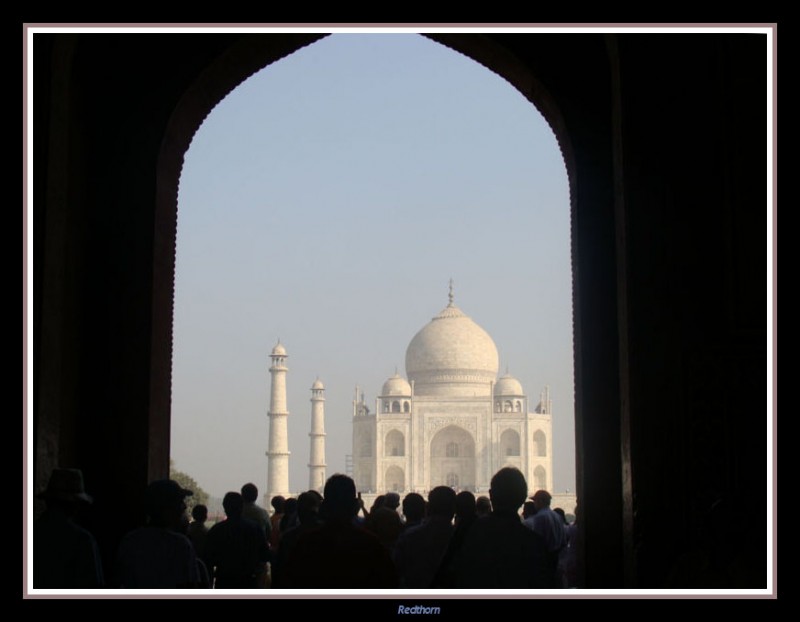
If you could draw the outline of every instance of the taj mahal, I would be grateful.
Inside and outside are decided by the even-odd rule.
[[[549,390],[546,386],[533,404],[519,381],[507,372],[498,377],[499,359],[497,347],[489,334],[455,305],[451,282],[448,304],[415,334],[408,345],[405,358],[405,377],[397,373],[386,380],[371,409],[358,387],[353,401],[352,428],[352,474],[358,490],[367,494],[392,491],[424,493],[439,485],[480,493],[488,491],[492,475],[502,467],[513,466],[522,471],[531,489],[553,490],[552,467],[552,417]],[[289,496],[286,390],[286,348],[279,342],[272,351],[270,372],[272,382],[269,414],[270,426],[267,498],[279,494]],[[311,389],[312,414],[310,435],[309,488],[321,490],[325,480],[324,386],[317,378]]]

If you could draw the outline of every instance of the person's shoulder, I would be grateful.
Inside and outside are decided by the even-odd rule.
[[[207,534],[209,530],[204,523],[193,522],[189,525],[188,530],[189,535],[200,535]]]
[[[367,529],[351,524],[349,527],[349,538],[359,547],[366,550],[369,549],[379,549],[384,552],[386,549],[379,538],[372,532]]]
[[[315,546],[317,542],[327,543],[331,537],[331,527],[323,523],[300,530],[298,527],[292,528],[283,533],[281,537],[285,534],[294,533],[297,540],[297,544],[303,543],[305,545]]]
[[[230,526],[231,522],[229,519],[225,518],[215,523],[209,528],[209,532],[216,530],[217,531],[224,531]]]
[[[521,525],[522,529],[520,530],[519,537],[525,544],[525,546],[538,550],[539,549],[546,549],[547,546],[544,537],[538,532]]]
[[[403,539],[405,540],[417,538],[425,525],[426,523],[422,522],[415,525],[405,528],[401,533],[398,540]]]
[[[129,557],[134,558],[142,554],[150,555],[155,551],[160,551],[170,549],[169,543],[171,539],[168,534],[167,530],[148,526],[144,526],[134,529],[123,536],[118,549],[119,556],[124,559]]]
[[[193,549],[191,542],[186,535],[167,529],[148,527],[143,527],[129,533],[131,543],[140,544],[145,542],[155,544],[162,547],[181,548]]]
[[[469,531],[472,532],[486,531],[494,529],[499,524],[497,519],[492,515],[478,516],[471,522]]]
[[[95,538],[91,532],[80,526],[74,523],[72,531],[73,537],[79,542],[96,544]]]
[[[167,537],[175,543],[179,543],[184,546],[192,547],[193,546],[187,535],[169,530],[166,530]]]
[[[228,526],[228,521],[224,520],[216,523],[209,528],[207,532],[207,538],[219,537],[223,532],[227,530]]]
[[[245,531],[253,532],[257,531],[262,534],[264,533],[262,526],[257,521],[252,518],[245,517],[243,516],[240,520],[241,529]]]
[[[142,537],[150,541],[156,541],[161,546],[167,548],[193,550],[193,545],[187,536],[181,533],[176,532],[169,529],[150,529],[149,533],[144,532]]]
[[[146,527],[140,527],[130,531],[125,534],[121,540],[121,545],[128,545],[133,544],[141,540],[146,539],[148,534],[153,529]]]

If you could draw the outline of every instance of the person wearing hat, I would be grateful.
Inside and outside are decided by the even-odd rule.
[[[56,468],[52,473],[46,490],[36,496],[45,500],[47,508],[40,518],[34,522],[33,587],[39,589],[89,589],[102,587],[104,582],[99,552],[96,542],[91,533],[76,524],[74,520],[81,507],[92,503],[92,498],[85,492],[82,472],[77,469]]]
[[[118,550],[117,561],[118,582],[121,588],[148,589],[196,588],[200,582],[197,560],[193,545],[183,532],[187,520],[185,498],[192,495],[192,491],[184,489],[174,480],[164,479],[150,483],[145,493],[145,508],[148,520],[146,525],[127,534],[123,539]]]
[[[552,497],[546,490],[538,490],[531,498],[536,510],[535,514],[524,520],[524,524],[543,538],[548,551],[548,568],[552,576],[553,583],[552,587],[555,587],[556,572],[560,551],[566,546],[566,532],[563,519],[550,508]]]

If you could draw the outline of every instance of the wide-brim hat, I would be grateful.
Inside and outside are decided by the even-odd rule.
[[[78,469],[66,468],[58,468],[53,470],[46,490],[37,495],[38,498],[55,500],[70,501],[78,500],[88,503],[93,503],[92,497],[85,492],[82,471]]]
[[[187,497],[193,495],[193,491],[181,487],[176,481],[168,479],[152,481],[148,486],[145,493],[145,502],[146,510],[151,514],[170,507]]]

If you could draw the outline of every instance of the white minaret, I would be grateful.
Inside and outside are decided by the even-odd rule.
[[[288,416],[286,389],[286,375],[288,370],[286,363],[287,353],[280,341],[273,349],[271,354],[272,364],[269,370],[271,375],[271,388],[270,407],[268,413],[270,422],[269,431],[269,448],[266,453],[268,461],[267,500],[277,495],[290,497],[289,483]]]
[[[311,400],[312,407],[311,412],[310,450],[309,469],[309,489],[317,491],[321,493],[324,487],[326,476],[325,449],[324,412],[324,384],[317,378],[311,388],[312,395]]]

